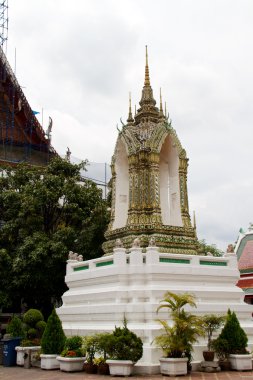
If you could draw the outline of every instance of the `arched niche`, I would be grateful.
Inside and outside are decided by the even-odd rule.
[[[160,175],[160,201],[161,207],[162,221],[164,225],[179,226],[183,226],[181,214],[180,199],[179,160],[178,151],[176,146],[173,142],[171,135],[167,135],[165,139],[161,148],[160,155],[159,169]]]
[[[115,155],[115,171],[116,175],[115,184],[115,213],[113,225],[113,229],[121,228],[126,226],[127,222],[129,201],[129,169],[128,158],[126,148],[124,144],[121,139],[119,139],[116,146]]]

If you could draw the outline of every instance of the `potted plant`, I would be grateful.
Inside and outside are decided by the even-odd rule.
[[[83,341],[82,337],[78,336],[73,336],[66,339],[64,350],[62,351],[60,356],[57,357],[58,360],[60,364],[60,370],[67,372],[70,372],[83,371],[83,369],[85,358],[84,350],[83,345]]]
[[[143,352],[143,344],[140,338],[134,333],[128,329],[126,319],[124,318],[123,328],[115,326],[114,332],[108,337],[108,352],[110,359],[105,360],[107,364],[109,364],[110,375],[117,376],[130,376],[133,371],[133,367],[136,362],[141,359]]]
[[[25,334],[25,339],[21,340],[21,345],[16,347],[17,355],[17,362],[16,360],[17,365],[23,366],[24,364],[30,367],[30,365],[36,366],[40,366],[40,362],[38,360],[38,355],[40,351],[41,347],[40,346],[41,338],[46,326],[43,315],[40,310],[36,309],[30,309],[23,315],[23,319]],[[24,363],[25,362],[24,358],[26,357],[28,358],[28,362]]]
[[[204,335],[203,320],[189,312],[184,311],[184,306],[188,305],[192,307],[196,307],[195,299],[193,295],[187,293],[177,294],[170,292],[166,292],[162,301],[163,303],[158,307],[157,312],[164,307],[169,309],[171,318],[174,324],[170,327],[167,322],[163,320],[159,320],[164,330],[163,334],[157,336],[154,340],[155,344],[163,350],[164,356],[160,360],[160,369],[162,374],[174,376],[187,374],[188,369],[190,369],[191,353],[193,349],[193,343],[197,342],[197,338],[201,335]]]
[[[98,341],[98,335],[94,334],[94,335],[84,337],[84,348],[86,352],[86,361],[84,365],[84,369],[86,373],[88,373],[92,374],[97,373],[97,369],[98,367],[94,360],[97,349]]]
[[[213,349],[212,351],[212,339],[213,333],[219,329],[225,321],[225,317],[223,316],[218,315],[214,314],[207,314],[203,316],[203,320],[204,324],[203,325],[205,333],[207,337],[208,342],[207,343],[207,351],[203,351],[203,356],[205,360],[205,361],[209,361],[209,362],[214,360],[214,357],[215,353]]]
[[[47,322],[46,327],[41,340],[41,346],[42,354],[40,355],[41,359],[41,369],[59,369],[60,366],[57,357],[63,350],[66,338],[63,330],[61,322],[54,308]]]
[[[110,334],[108,333],[100,333],[102,334],[97,334],[97,339],[98,337],[97,344],[97,353],[101,354],[102,356],[98,358],[95,358],[95,363],[98,367],[97,370],[98,374],[104,375],[108,375],[110,374],[109,369],[109,365],[105,362],[108,358],[108,352],[110,340]]]
[[[218,358],[220,369],[221,367],[221,370],[227,371],[230,369],[229,354],[229,348],[228,341],[225,339],[223,339],[219,336],[218,338],[212,341],[211,346],[212,348],[215,352]]]
[[[236,315],[235,312],[231,312],[229,308],[227,316],[226,322],[220,334],[218,339],[222,339],[226,343],[229,354],[228,358],[232,369],[237,370],[252,370],[252,355],[247,351],[247,347],[248,339],[246,334],[241,327]]]

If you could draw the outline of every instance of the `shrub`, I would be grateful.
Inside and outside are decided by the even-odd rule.
[[[37,332],[39,337],[41,338],[46,327],[46,322],[44,321],[38,321],[36,324],[35,329],[36,327]]]
[[[24,314],[23,319],[24,323],[25,323],[30,327],[35,327],[36,323],[44,320],[44,318],[42,314],[39,310],[35,309],[30,309]]]
[[[119,327],[115,327],[113,333],[108,336],[108,353],[110,358],[118,360],[130,360],[135,363],[142,357],[143,351],[143,344],[140,338],[134,333],[127,328],[126,320],[124,320],[124,324],[123,328]]]
[[[84,350],[82,346],[83,345],[83,341],[82,337],[78,336],[73,336],[66,339],[64,349],[61,353],[61,356],[66,357],[83,357],[84,355]]]
[[[51,314],[48,319],[47,324],[45,329],[41,340],[41,344],[42,352],[45,354],[60,354],[63,350],[66,338],[62,328],[62,326],[61,322],[54,308]]]
[[[37,333],[37,330],[34,328],[29,328],[27,332],[27,335],[28,339],[32,339],[36,337]]]
[[[247,335],[241,327],[236,315],[235,312],[231,312],[229,308],[227,315],[226,323],[225,324],[219,336],[220,340],[227,341],[227,346],[230,354],[246,354],[248,353],[246,349],[248,341]]]
[[[24,337],[25,333],[23,327],[21,319],[16,316],[14,316],[11,320],[7,327],[6,332],[12,337]]]
[[[65,344],[65,348],[67,348],[69,350],[73,350],[80,349],[82,346],[83,341],[82,337],[78,336],[74,336],[67,338]]]

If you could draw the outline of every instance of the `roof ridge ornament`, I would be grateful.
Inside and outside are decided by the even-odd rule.
[[[132,114],[131,99],[131,92],[129,92],[129,112],[127,122],[129,123],[133,123],[134,121]]]

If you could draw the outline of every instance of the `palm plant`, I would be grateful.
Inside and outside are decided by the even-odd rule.
[[[192,307],[196,307],[195,298],[193,295],[187,293],[177,294],[170,292],[166,292],[162,301],[162,304],[157,308],[157,312],[163,308],[168,308],[173,322],[173,326],[169,326],[168,322],[163,320],[159,320],[164,329],[164,333],[156,337],[154,341],[163,351],[166,357],[170,357],[179,358],[186,355],[191,360],[191,353],[193,349],[193,345],[197,340],[199,335],[204,335],[203,323],[203,319],[189,312],[185,311],[184,306],[188,305]]]

